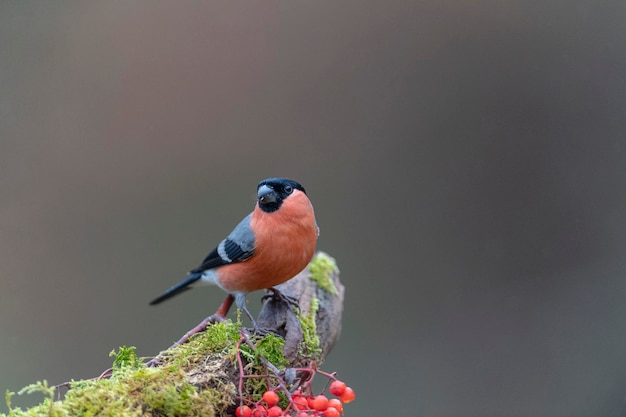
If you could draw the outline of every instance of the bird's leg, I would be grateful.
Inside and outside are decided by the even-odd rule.
[[[232,295],[229,294],[214,314],[206,318],[193,328],[171,346],[168,350],[180,345],[187,343],[195,335],[205,331],[210,324],[214,324],[218,322],[223,322],[235,299]],[[161,363],[158,356],[147,363],[148,368],[160,365]]]
[[[252,315],[245,305],[238,307],[239,308],[245,313],[251,322],[252,323],[252,327],[255,331],[257,330],[257,326],[256,321],[253,317]]]
[[[225,299],[218,309],[214,315],[208,317],[207,320],[211,318],[217,316],[222,318],[218,321],[223,321],[228,313],[235,299],[233,295],[229,294]]]
[[[299,300],[295,297],[290,296],[283,293],[275,288],[273,287],[266,290],[272,293],[265,294],[262,298],[262,302],[263,301],[268,298],[271,298],[282,301],[287,304],[299,309]]]
[[[251,314],[248,309],[244,306],[238,307],[245,312],[251,322],[252,327],[246,330],[246,332],[255,334],[259,336],[263,337],[270,333],[274,333],[278,335],[278,333],[272,329],[270,329],[259,327],[256,321]]]
[[[243,311],[249,319],[251,323],[252,327],[246,330],[249,332],[256,334],[260,336],[264,336],[270,333],[277,333],[271,329],[267,329],[259,327],[255,319],[247,308],[246,303],[246,293],[235,293],[234,296],[235,303],[240,311]]]
[[[246,302],[245,293],[236,293],[235,297],[235,301],[239,309],[243,311],[248,317],[252,325],[252,326],[248,331],[255,334],[260,336],[264,336],[270,333],[277,333],[271,329],[267,329],[259,327],[256,321],[246,306]]]
[[[256,321],[250,312],[247,308],[246,303],[246,293],[239,292],[234,295],[235,299],[235,303],[237,306],[237,308],[244,312],[251,322],[253,331],[256,332],[258,328],[257,327]]]

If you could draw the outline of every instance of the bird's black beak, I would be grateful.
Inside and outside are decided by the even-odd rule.
[[[260,205],[265,205],[277,202],[279,198],[278,194],[274,190],[274,189],[267,185],[263,185],[258,188],[257,195],[257,200]]]

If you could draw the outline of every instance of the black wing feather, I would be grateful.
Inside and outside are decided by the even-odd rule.
[[[220,266],[228,264],[226,260],[222,259],[218,252],[218,248],[216,248],[209,253],[201,263],[200,265],[190,271],[190,273],[200,273],[206,270],[214,268]]]
[[[149,304],[152,305],[158,304],[186,290],[190,289],[190,285],[197,281],[201,278],[202,274],[200,273],[190,273],[187,278],[165,291],[165,292],[150,302]]]
[[[223,252],[226,257],[226,260],[220,255],[218,247],[208,254],[199,266],[189,271],[192,273],[197,273],[220,266],[232,263],[240,262],[249,258],[255,252],[252,250],[246,251],[236,242],[228,238],[220,243]]]

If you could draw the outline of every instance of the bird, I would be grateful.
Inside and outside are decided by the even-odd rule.
[[[268,178],[258,183],[255,207],[204,259],[197,267],[189,271],[185,279],[173,286],[151,301],[149,305],[155,305],[191,288],[197,284],[211,284],[216,285],[233,297],[237,307],[245,312],[254,325],[254,320],[246,306],[246,294],[257,290],[270,289],[279,294],[273,287],[287,281],[303,270],[310,263],[315,251],[319,230],[315,217],[313,206],[303,186],[294,180],[283,178]]]

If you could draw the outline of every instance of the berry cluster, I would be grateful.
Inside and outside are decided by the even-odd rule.
[[[304,417],[339,417],[344,413],[343,404],[347,404],[355,399],[355,392],[343,382],[334,378],[333,374],[328,374],[315,370],[314,372],[321,373],[332,379],[329,389],[330,393],[338,398],[329,398],[322,393],[318,395],[313,395],[311,391],[311,385],[307,384],[305,390],[296,390],[291,393],[287,393],[288,403],[283,409],[278,405],[280,398],[275,390],[268,390],[264,392],[260,400],[250,405],[241,405],[237,408],[235,413],[236,417],[283,417],[287,416]]]
[[[287,368],[281,370],[267,358],[272,357],[275,362],[284,365],[286,361],[282,355],[282,344],[278,343],[280,355],[276,356],[266,349],[261,349],[259,345],[252,341],[248,332],[242,331],[236,347],[236,359],[239,372],[239,381],[238,385],[239,405],[235,411],[236,417],[338,417],[344,413],[343,405],[353,401],[355,397],[354,390],[336,378],[336,373],[328,373],[318,369],[316,361],[310,361],[305,367]],[[318,395],[314,394],[312,383],[316,375],[320,375],[326,378],[326,385]],[[261,341],[282,340],[268,333]],[[244,364],[243,355],[255,361]],[[326,389],[336,398],[329,399],[325,394]],[[255,389],[260,384],[262,391]],[[253,383],[248,385],[245,381]],[[250,372],[255,367],[256,371]]]

